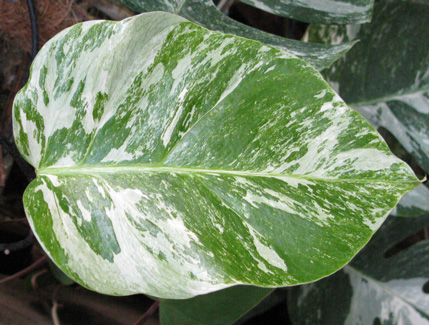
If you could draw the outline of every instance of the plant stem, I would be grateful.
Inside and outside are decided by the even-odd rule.
[[[159,307],[160,303],[160,301],[155,301],[152,305],[145,313],[134,325],[139,325],[143,324],[156,312]]]
[[[38,29],[37,14],[33,0],[27,0],[27,4],[29,12],[31,24],[32,36],[32,49],[31,53],[32,59],[34,59],[38,51],[38,46],[39,40]]]

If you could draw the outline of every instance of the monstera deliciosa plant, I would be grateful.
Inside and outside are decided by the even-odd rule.
[[[156,12],[139,15],[119,22],[95,21],[78,24],[60,33],[44,46],[33,63],[29,81],[16,97],[13,110],[15,140],[21,153],[36,169],[37,177],[25,191],[24,204],[32,229],[47,254],[71,279],[95,291],[115,295],[141,293],[165,299],[185,299],[241,284],[272,288],[316,281],[345,266],[368,241],[403,195],[420,184],[410,167],[393,155],[381,137],[363,117],[344,103],[313,66],[289,52],[255,41],[211,31],[171,13]]]

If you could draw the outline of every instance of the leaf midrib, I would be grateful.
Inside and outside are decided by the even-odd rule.
[[[108,165],[102,166],[93,166],[53,167],[41,168],[37,170],[37,176],[48,175],[74,175],[85,174],[89,175],[93,174],[96,175],[106,173],[135,172],[143,173],[147,172],[191,174],[202,174],[213,175],[217,174],[237,176],[248,177],[284,178],[301,179],[306,181],[327,182],[334,183],[338,182],[359,183],[366,183],[409,184],[420,184],[420,181],[416,177],[416,180],[393,180],[383,179],[361,178],[329,178],[315,177],[311,175],[303,175],[285,174],[261,172],[232,170],[212,169],[185,167],[146,165],[124,165],[120,166]]]

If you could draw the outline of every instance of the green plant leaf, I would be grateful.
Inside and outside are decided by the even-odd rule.
[[[347,52],[357,42],[352,42],[334,45],[328,45],[308,43],[289,39],[263,32],[254,28],[242,24],[228,17],[217,9],[212,0],[184,0],[180,1],[176,0],[119,0],[125,5],[136,12],[165,11],[177,14],[185,18],[211,30],[227,33],[255,40],[289,51],[310,63],[319,70],[321,70],[327,67]]]
[[[428,2],[409,1],[385,1],[376,4],[374,11],[374,18],[372,24],[357,26],[311,26],[307,40],[323,42],[329,44],[360,39],[361,41],[343,58],[331,66],[324,74],[345,101],[368,119],[375,128],[384,127],[392,134],[413,157],[425,172],[429,174],[429,39],[426,34],[429,29],[429,7]]]
[[[352,24],[365,23],[371,21],[372,10],[374,2],[373,0],[289,0],[240,0],[243,2],[276,15],[282,16],[310,23],[335,24]]]
[[[315,283],[292,288],[289,295],[288,306],[292,319],[297,324],[429,324],[429,239],[415,243],[419,235],[414,234],[429,225],[429,216],[424,216],[417,218],[390,218],[352,263],[334,275]],[[405,245],[410,242],[415,244],[409,247]]]
[[[245,314],[259,303],[273,291],[273,289],[262,288],[246,286],[235,286],[223,290],[185,300],[168,300],[162,301],[160,308],[160,317],[161,323],[165,325],[170,324],[233,324]]]
[[[161,298],[183,299],[239,284],[274,287],[313,281],[332,273],[347,263],[366,243],[404,193],[421,184],[410,168],[392,154],[380,136],[358,113],[346,106],[312,66],[289,53],[246,39],[209,31],[176,15],[165,13],[149,13],[118,22],[96,21],[79,24],[62,32],[44,46],[33,63],[29,82],[16,97],[13,110],[15,139],[20,152],[36,168],[38,176],[24,192],[24,205],[32,228],[47,253],[71,279],[99,292],[115,295],[142,293]]]

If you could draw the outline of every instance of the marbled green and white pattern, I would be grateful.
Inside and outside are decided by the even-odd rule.
[[[240,0],[243,2],[265,11],[269,12],[273,14],[311,23],[346,24],[352,24],[365,23],[371,20],[373,4],[374,0]]]
[[[326,68],[352,48],[355,42],[350,42],[341,44],[329,45],[303,42],[282,37],[265,32],[238,22],[218,10],[212,0],[119,0],[125,5],[136,12],[148,12],[161,10],[177,14],[208,29],[259,41],[266,44],[285,50],[289,51],[310,63],[319,70]],[[325,12],[321,13],[317,11],[312,10],[304,13],[307,18],[311,16],[315,19],[322,18],[324,22],[339,22],[333,16],[327,17]],[[357,1],[369,4],[373,0],[359,0]],[[356,13],[351,12],[349,16],[353,16]],[[316,0],[326,2],[331,0]]]
[[[29,82],[17,96],[14,105],[14,131],[18,149],[37,170],[38,177],[27,188],[24,198],[26,212],[37,237],[48,254],[72,279],[96,291],[117,295],[141,293],[164,298],[186,298],[238,284],[250,284],[268,287],[286,286],[315,280],[334,272],[347,263],[369,239],[404,193],[420,184],[409,167],[391,154],[383,140],[360,115],[348,107],[309,64],[284,51],[252,41],[207,30],[170,13],[149,13],[118,22],[97,21],[79,24],[62,32],[44,46],[33,64]]]

